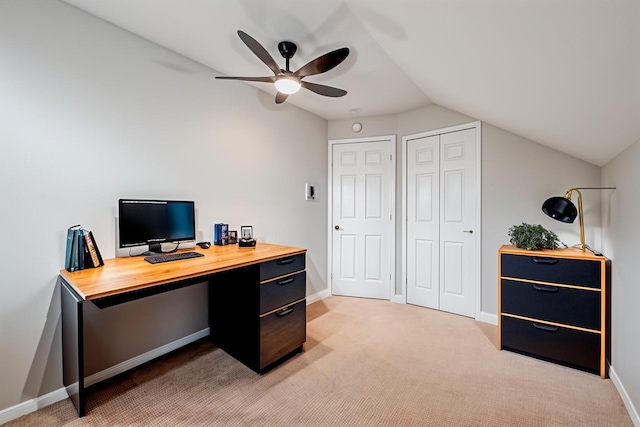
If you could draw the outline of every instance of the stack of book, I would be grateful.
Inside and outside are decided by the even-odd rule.
[[[214,245],[228,245],[229,241],[228,232],[228,224],[222,223],[215,223],[214,226]]]
[[[92,232],[83,228],[79,224],[69,228],[67,234],[67,239],[65,257],[65,269],[71,272],[81,270],[88,268],[95,268],[104,265],[103,260]]]

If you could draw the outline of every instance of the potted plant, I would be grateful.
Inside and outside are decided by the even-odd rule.
[[[544,226],[528,224],[523,222],[521,225],[511,227],[508,231],[509,236],[511,236],[510,242],[517,247],[528,250],[557,249],[559,241],[558,236],[553,232],[542,227]]]

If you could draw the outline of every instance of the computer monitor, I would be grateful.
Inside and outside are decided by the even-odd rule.
[[[149,245],[149,252],[162,252],[161,244],[167,242],[195,241],[195,209],[193,201],[150,200],[133,199],[119,199],[119,247],[124,248],[138,246]]]

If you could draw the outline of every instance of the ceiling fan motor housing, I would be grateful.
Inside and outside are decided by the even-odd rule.
[[[295,43],[288,41],[283,41],[278,44],[278,49],[281,54],[283,58],[288,59],[292,58],[295,54],[297,50],[297,47]]]

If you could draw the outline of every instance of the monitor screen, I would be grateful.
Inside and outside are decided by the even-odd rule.
[[[142,200],[136,199],[119,199],[119,246],[122,248],[149,244],[155,247],[164,242],[173,242],[195,240],[195,210],[193,201]]]

